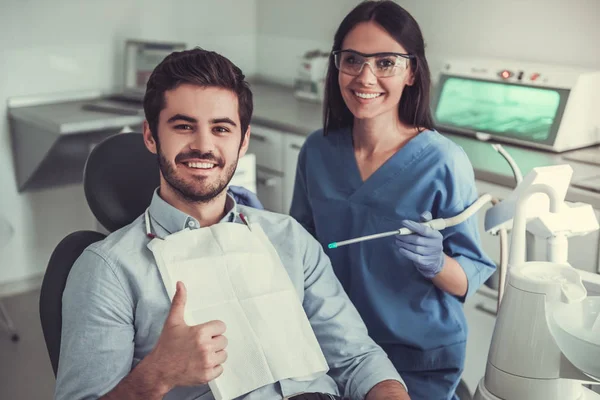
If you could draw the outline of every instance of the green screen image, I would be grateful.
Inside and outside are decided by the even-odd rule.
[[[548,139],[560,102],[560,94],[556,91],[551,89],[512,85],[452,77],[445,80],[435,114],[436,121],[439,124],[481,132],[494,133],[508,135],[527,140],[542,141]]]

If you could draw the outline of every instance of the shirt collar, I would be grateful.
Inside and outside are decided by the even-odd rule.
[[[198,220],[173,206],[162,199],[158,193],[159,187],[154,191],[151,203],[149,207],[149,213],[154,223],[159,225],[170,234],[178,232],[186,228],[197,229],[201,227]],[[227,211],[223,218],[218,222],[231,222],[235,221],[236,217],[239,214],[236,200],[228,192],[225,207]]]

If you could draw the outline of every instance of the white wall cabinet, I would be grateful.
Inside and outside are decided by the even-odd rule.
[[[265,209],[276,212],[283,213],[284,206],[283,205],[283,177],[282,175],[267,170],[259,169],[257,172],[257,194]]]
[[[247,154],[238,160],[238,164],[235,173],[230,182],[230,185],[242,186],[251,191],[256,193],[257,189],[256,184],[256,158],[254,154]]]
[[[256,161],[259,168],[267,169],[273,171],[283,172],[283,143],[286,133],[261,126],[252,125],[249,147],[248,152],[256,155]]]
[[[264,207],[268,210],[285,214],[289,213],[295,176],[296,166],[299,151],[306,137],[257,125],[252,125],[252,132],[248,152],[256,155],[257,179],[256,192]]]
[[[285,213],[289,213],[290,208],[293,195],[296,174],[297,162],[300,150],[306,139],[304,136],[294,135],[290,134],[285,137],[284,143],[285,147],[284,154],[284,195],[283,204],[285,208]]]

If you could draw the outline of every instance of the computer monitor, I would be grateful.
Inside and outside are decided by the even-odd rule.
[[[133,100],[142,100],[146,89],[147,82],[153,70],[166,56],[175,51],[181,51],[186,49],[186,43],[164,42],[157,42],[134,40],[127,40],[125,44],[124,83],[124,96],[129,97]]]

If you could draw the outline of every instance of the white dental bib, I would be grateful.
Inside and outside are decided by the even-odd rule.
[[[177,281],[182,281],[187,289],[187,301],[183,320],[190,326],[221,319],[226,325],[227,350],[228,358],[223,365],[223,374],[208,384],[216,400],[228,400],[250,392],[260,387],[286,379],[303,381],[312,380],[328,372],[328,366],[293,285],[274,247],[258,224],[245,225],[236,223],[223,222],[208,227],[192,230],[186,228],[163,239],[153,238],[147,246],[153,253],[169,298],[173,298]],[[149,217],[146,210],[146,231],[151,236]]]

